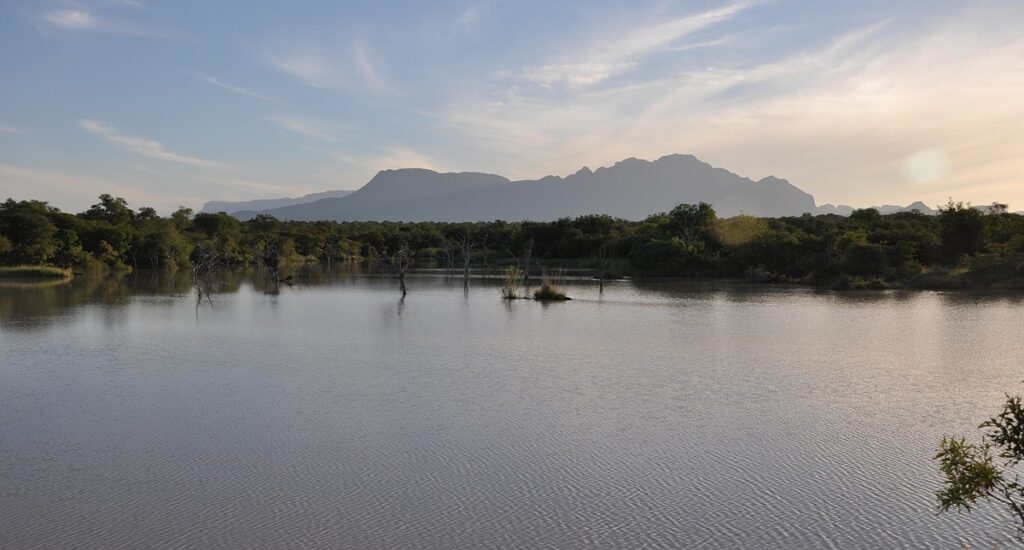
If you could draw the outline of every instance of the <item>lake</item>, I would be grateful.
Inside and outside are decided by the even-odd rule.
[[[1013,523],[1001,508],[983,505],[970,514],[936,514],[934,495],[941,480],[932,457],[943,434],[977,436],[976,425],[1000,409],[1004,393],[1024,390],[1024,299],[1022,295],[885,291],[846,293],[704,281],[618,281],[600,290],[590,282],[569,283],[570,303],[502,302],[495,285],[475,280],[467,293],[460,282],[434,276],[411,277],[404,301],[391,278],[304,273],[295,285],[270,294],[262,278],[239,271],[198,307],[186,277],[147,273],[58,284],[0,283],[0,548],[310,548],[942,548],[1014,546]]]

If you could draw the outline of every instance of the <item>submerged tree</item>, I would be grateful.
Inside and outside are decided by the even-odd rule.
[[[275,289],[279,287],[280,283],[280,269],[281,251],[276,239],[271,239],[264,242],[260,256],[262,265],[275,285]]]
[[[1019,467],[1024,460],[1024,409],[1021,396],[1007,396],[1002,412],[978,426],[983,432],[981,443],[968,443],[963,437],[943,438],[936,459],[945,478],[944,487],[936,493],[940,510],[971,511],[977,502],[986,500],[998,502],[1006,506],[1016,517],[1019,535],[1024,540],[1024,489],[1019,476]]]
[[[374,253],[382,258],[391,269],[399,281],[400,288],[403,298],[407,293],[407,289],[405,281],[405,276],[412,263],[412,252],[407,244],[403,243],[394,252],[390,252],[386,247],[379,253],[373,250]]]
[[[193,285],[197,292],[197,307],[205,293],[208,300],[212,303],[211,293],[214,285],[213,276],[221,262],[220,256],[218,252],[214,247],[207,245],[201,245],[194,249],[190,258],[190,263]]]
[[[460,251],[463,265],[463,281],[464,289],[468,289],[469,285],[473,247],[473,246],[467,233],[463,233],[459,242]]]

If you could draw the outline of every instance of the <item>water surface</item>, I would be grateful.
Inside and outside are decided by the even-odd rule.
[[[985,505],[969,515],[936,515],[933,494],[940,482],[932,457],[941,435],[974,430],[1024,378],[1024,300],[1014,295],[886,292],[842,293],[712,282],[616,282],[600,293],[594,284],[569,285],[569,303],[501,302],[496,289],[476,281],[469,291],[441,277],[413,278],[403,301],[391,279],[316,275],[273,294],[259,278],[232,272],[219,292],[198,307],[185,279],[145,273],[118,279],[78,279],[66,285],[0,285],[0,548],[334,547],[339,548],[764,548],[958,548],[1014,545],[1011,519],[1000,509]]]

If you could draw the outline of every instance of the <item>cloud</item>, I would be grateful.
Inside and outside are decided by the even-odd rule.
[[[55,9],[40,15],[39,20],[46,28],[55,30],[115,34],[152,38],[185,38],[184,34],[171,31],[113,19],[102,18],[85,9]]]
[[[819,201],[858,204],[915,200],[942,201],[948,194],[978,203],[1024,199],[1019,187],[1024,138],[1016,129],[1024,126],[1024,38],[1011,22],[1020,20],[992,5],[972,6],[944,17],[894,24],[884,21],[835,36],[823,43],[756,62],[737,60],[735,56],[709,57],[701,67],[689,71],[635,79],[617,87],[575,87],[562,94],[545,93],[543,89],[502,86],[498,80],[490,93],[467,93],[454,100],[443,119],[463,157],[513,177],[534,177],[551,173],[568,173],[583,165],[605,164],[631,156],[655,157],[672,152],[692,153],[717,165],[757,178],[771,174],[785,177],[815,194]],[[926,186],[905,180],[906,159],[922,150],[935,150],[949,159],[949,173]],[[633,59],[642,52],[671,47],[667,32],[635,44],[622,59]],[[578,78],[569,70],[564,78]]]
[[[315,119],[306,117],[299,117],[287,115],[273,115],[265,118],[269,121],[272,122],[280,127],[293,133],[325,141],[334,142],[338,140],[331,133],[331,125]]]
[[[467,29],[475,25],[479,20],[484,6],[479,3],[474,3],[466,6],[454,20],[454,27],[461,29]]]
[[[243,87],[226,83],[212,76],[200,74],[195,75],[202,80],[221,88],[235,93],[248,96],[266,101],[275,101],[271,97],[252,91]]]
[[[359,73],[369,88],[380,93],[394,94],[396,91],[392,84],[386,79],[382,75],[375,61],[369,47],[365,42],[360,40],[355,42],[352,49],[354,62]]]
[[[225,167],[224,164],[196,157],[178,154],[168,150],[160,143],[150,139],[122,134],[116,129],[96,120],[82,119],[78,124],[85,130],[110,142],[127,151],[144,156],[165,161],[205,168]]]
[[[275,69],[298,80],[304,85],[325,90],[348,92],[364,90],[380,94],[393,95],[397,93],[393,84],[384,76],[378,60],[366,41],[357,38],[348,48],[348,56],[325,56],[317,49],[306,49],[286,55],[275,55],[270,58],[270,64]]]
[[[316,88],[332,89],[336,82],[336,72],[331,63],[326,58],[315,52],[307,51],[284,56],[276,56],[271,58],[271,65],[276,69],[299,80],[305,85]]]
[[[715,9],[656,24],[633,29],[609,40],[601,39],[581,51],[574,52],[540,66],[527,69],[520,74],[525,80],[544,86],[564,85],[573,88],[582,88],[605,81],[633,67],[642,59],[655,53],[671,49],[681,39],[696,32],[730,19],[747,9],[755,3],[748,1],[734,3]]]
[[[367,182],[380,171],[389,169],[412,168],[421,168],[441,172],[450,171],[445,165],[425,154],[404,146],[395,146],[378,153],[363,155],[355,155],[345,152],[334,153],[333,158],[345,164],[347,168],[344,172],[344,180],[342,184],[354,188],[359,188]],[[331,185],[334,186],[338,183],[335,174]]]
[[[68,10],[55,10],[43,15],[42,19],[47,23],[58,28],[68,30],[98,30],[101,25],[100,21],[86,11],[82,10],[66,9]]]
[[[17,127],[6,125],[0,125],[0,134],[26,134],[27,131]]]

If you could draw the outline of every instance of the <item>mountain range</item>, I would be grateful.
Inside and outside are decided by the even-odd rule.
[[[642,219],[653,213],[669,210],[679,203],[710,202],[721,218],[744,214],[767,217],[798,215],[806,213],[849,215],[854,209],[848,206],[816,205],[814,197],[785,180],[771,176],[755,181],[703,162],[691,155],[674,154],[652,161],[630,158],[593,171],[586,167],[567,177],[549,176],[536,180],[513,181],[498,175],[471,172],[445,173],[416,168],[383,170],[357,191],[330,191],[288,199],[273,199],[232,203],[213,201],[204,204],[203,212],[226,212],[241,219],[248,219],[258,214],[268,214],[283,220],[390,221],[484,221],[497,219],[547,221],[559,218],[598,213],[634,220]],[[930,215],[935,211],[918,202],[906,207],[888,205],[878,208],[884,213],[917,209]]]

